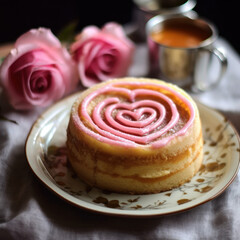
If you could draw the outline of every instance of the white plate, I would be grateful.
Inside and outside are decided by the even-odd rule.
[[[203,126],[204,144],[204,161],[201,170],[193,177],[191,181],[180,187],[169,191],[156,194],[142,195],[134,195],[111,193],[87,186],[77,178],[67,161],[65,144],[66,138],[66,130],[68,123],[71,106],[79,93],[62,100],[54,105],[43,114],[33,125],[26,142],[26,154],[29,165],[38,178],[49,188],[60,197],[77,206],[85,209],[101,213],[107,214],[127,216],[147,216],[164,215],[181,212],[190,209],[213,199],[222,193],[230,184],[236,176],[238,171],[240,158],[240,148],[239,137],[236,131],[229,121],[216,111],[198,103]]]

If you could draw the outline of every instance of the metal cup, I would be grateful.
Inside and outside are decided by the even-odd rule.
[[[143,40],[147,39],[146,38],[145,31],[145,26],[148,20],[157,15],[171,16],[184,15],[191,17],[193,16],[197,16],[197,13],[193,10],[196,5],[197,1],[195,0],[133,0],[135,8],[133,8],[133,19],[136,23],[137,29],[138,39]]]
[[[156,77],[175,84],[183,88],[195,91],[203,91],[211,89],[219,83],[227,67],[227,59],[223,53],[214,46],[214,43],[218,36],[215,26],[205,20],[197,18],[191,18],[184,16],[165,16],[159,15],[152,18],[147,22],[146,29],[149,54],[149,76]],[[177,25],[183,28],[189,26],[196,28],[198,31],[202,31],[205,35],[207,37],[196,46],[192,47],[173,47],[162,44],[154,40],[151,35],[155,31],[160,31],[170,25]],[[214,59],[218,59],[220,68],[214,77],[210,77],[209,70],[209,66],[212,66]]]

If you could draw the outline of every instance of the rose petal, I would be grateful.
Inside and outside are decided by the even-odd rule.
[[[94,41],[89,41],[88,43],[84,45],[83,51],[83,55],[88,56],[85,58],[85,62],[82,64],[86,64],[85,65],[87,69],[88,67],[92,62],[98,53],[99,51],[102,47],[102,43],[100,42],[97,44],[96,45]]]
[[[113,35],[115,35],[117,38],[124,39],[126,38],[125,33],[121,25],[118,24],[114,22],[110,22],[106,24],[105,24],[102,29],[102,32],[105,33]]]
[[[100,69],[104,72],[109,72],[114,69],[115,66],[117,61],[116,61],[118,57],[118,52],[114,47],[112,48],[105,48],[101,49],[101,50],[98,55],[96,60],[97,60],[98,65]]]
[[[134,44],[133,43],[126,35],[122,26],[114,22],[110,22],[106,24],[105,24],[103,28],[102,27],[102,32],[105,33],[110,34],[117,38],[119,40],[120,40],[126,44],[127,44],[130,49],[134,48]]]
[[[49,65],[57,63],[56,62],[56,61],[51,58],[47,53],[42,50],[39,49],[34,51],[28,52],[23,55],[16,60],[10,67],[10,71],[12,72],[16,72],[21,70],[25,68],[34,64],[34,66],[38,66],[45,65],[47,62]]]
[[[88,26],[83,29],[81,33],[76,36],[75,41],[71,46],[71,48],[70,46],[71,52],[75,52],[77,49],[81,47],[82,43],[95,36],[100,32],[100,29],[98,27],[94,26]]]
[[[93,37],[99,33],[100,31],[100,29],[98,27],[94,26],[90,25],[92,26],[88,26],[84,28],[83,28],[82,32],[76,36],[76,40],[78,40],[85,41],[85,40]]]
[[[81,77],[81,79],[83,86],[88,87],[89,87],[99,82],[98,78],[95,76],[86,75],[85,66],[84,64],[78,64],[78,70],[79,74]],[[82,57],[83,59],[80,59],[80,63],[84,61],[84,59],[83,61],[84,57]]]
[[[31,105],[35,105],[35,106],[39,105],[44,106],[48,105],[58,99],[63,95],[65,89],[62,83],[62,77],[59,72],[54,68],[49,67],[45,67],[45,69],[43,68],[42,67],[41,72],[48,72],[50,75],[48,79],[45,80],[49,81],[49,82],[47,91],[41,92],[36,92],[32,91],[31,85],[32,77],[34,77],[34,74],[39,74],[41,70],[37,69],[32,69],[32,71],[31,75],[29,75],[28,85],[24,85],[24,94],[26,101],[28,101]]]
[[[37,29],[32,29],[19,37],[16,41],[15,44],[15,48],[21,47],[27,45],[29,45],[29,43],[37,43],[39,47],[41,47],[46,48],[44,47],[52,48],[50,47],[57,48],[62,48],[60,41],[53,35],[50,29],[44,28],[39,28]]]
[[[85,28],[82,32],[77,38],[75,43],[72,44],[71,49],[73,57],[77,64],[78,72],[82,83],[86,88],[100,81],[104,81],[110,78],[115,77],[121,77],[126,75],[131,63],[134,50],[134,45],[131,40],[127,38],[121,25],[111,22],[104,26],[101,30],[96,27]]]

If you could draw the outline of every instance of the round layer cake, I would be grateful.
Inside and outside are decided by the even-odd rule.
[[[136,194],[153,193],[164,191],[177,187],[190,180],[199,169],[203,158],[203,145],[201,125],[198,109],[192,98],[184,91],[176,86],[159,80],[142,78],[122,78],[108,81],[94,86],[83,92],[73,105],[71,110],[70,119],[67,131],[67,144],[69,161],[80,179],[92,186],[111,191]]]

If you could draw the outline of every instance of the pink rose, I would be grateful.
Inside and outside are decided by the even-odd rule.
[[[111,22],[105,25],[101,30],[94,26],[89,26],[83,29],[83,31],[77,36],[76,41],[72,44],[71,49],[74,59],[77,63],[78,71],[80,79],[82,83],[86,88],[96,83],[110,79],[110,78],[121,77],[125,76],[132,61],[133,54],[134,50],[134,44],[126,36],[124,32],[122,27],[116,23]]]
[[[5,59],[0,68],[0,83],[8,95],[11,105],[16,109],[29,109],[35,106],[46,106],[73,90],[78,82],[78,78],[75,64],[67,50],[63,48],[60,42],[52,33],[49,29],[40,28],[38,29],[33,29],[19,37],[15,43],[15,47]]]

